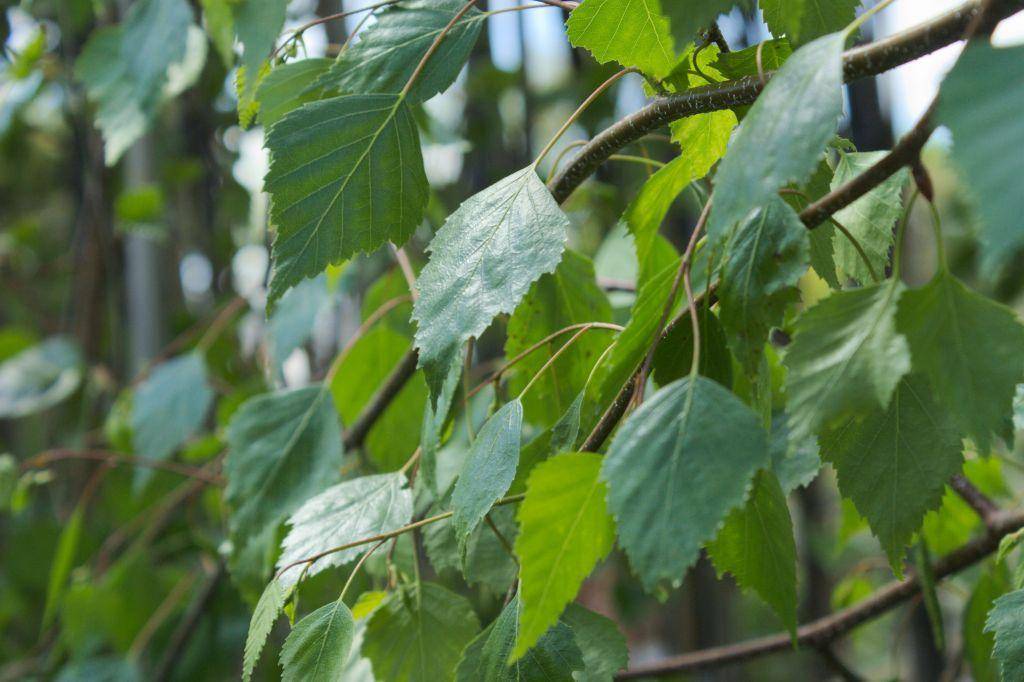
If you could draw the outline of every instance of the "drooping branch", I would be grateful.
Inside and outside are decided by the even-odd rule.
[[[904,580],[891,582],[860,603],[801,626],[798,630],[797,640],[799,644],[819,648],[829,644],[842,637],[858,626],[896,607],[917,595],[920,590],[920,583],[916,575],[911,574]],[[618,675],[617,679],[631,679],[660,676],[716,668],[753,659],[761,656],[793,649],[789,633],[779,633],[774,635],[758,638],[735,644],[716,647],[672,657],[650,664],[637,666]],[[996,550],[1002,537],[1024,527],[1024,511],[994,513],[986,525],[986,534],[971,541],[936,562],[933,568],[935,578],[940,579],[960,571],[976,563]]]
[[[761,80],[755,75],[719,84],[691,89],[681,94],[659,97],[638,111],[622,119],[594,137],[552,181],[549,185],[556,200],[562,202],[610,156],[626,145],[675,120],[698,114],[751,104],[764,88]],[[843,55],[844,78],[847,82],[878,74],[921,57],[961,39],[965,30],[980,10],[984,0],[973,0],[930,21],[897,34],[848,51]],[[1024,0],[996,0],[991,9],[994,18],[1002,19],[1024,9]],[[773,73],[765,73],[767,81]]]

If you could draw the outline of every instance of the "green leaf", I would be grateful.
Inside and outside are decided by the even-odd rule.
[[[382,607],[375,612],[369,622],[362,651],[371,662],[376,679],[397,682],[434,682],[451,679],[460,660],[462,651],[479,630],[479,623],[470,603],[463,597],[435,583],[420,583],[418,593],[415,587],[401,590],[391,595]]]
[[[451,523],[435,523],[423,529],[424,543],[431,564],[440,575],[450,572],[461,573],[469,586],[484,586],[496,595],[504,595],[516,577],[518,568],[505,545],[487,524],[480,524],[467,538],[464,558],[461,552]],[[488,515],[507,542],[514,542],[518,529],[515,520],[515,510],[511,504],[491,509]],[[427,511],[429,516],[451,509],[451,494],[450,490]]]
[[[764,41],[746,48],[718,54],[713,66],[724,78],[732,80],[741,78],[745,76],[755,76],[759,74],[758,61],[760,61],[761,71],[765,72],[777,70],[792,55],[792,46],[788,39],[783,38]]]
[[[732,234],[727,244],[718,293],[721,304],[721,321],[736,356],[749,374],[757,374],[770,329],[781,324],[786,306],[799,298],[795,286],[806,271],[809,257],[809,242],[807,230],[795,212],[781,198],[772,199],[742,222]]]
[[[512,358],[549,335],[570,325],[591,322],[611,322],[612,312],[607,297],[597,284],[591,260],[574,251],[567,250],[554,273],[542,275],[533,285],[508,321],[505,348],[505,357]],[[605,330],[589,330],[574,342],[545,372],[533,385],[523,399],[525,420],[545,428],[566,411],[583,387],[597,359],[611,341],[611,335]],[[519,362],[509,381],[509,391],[517,395],[575,332],[568,332],[528,355]]]
[[[259,120],[266,127],[271,126],[288,113],[302,105],[318,98],[319,91],[306,92],[310,85],[326,72],[332,64],[331,60],[323,58],[310,58],[286,63],[275,68],[258,84],[255,99],[259,106]]]
[[[826,146],[834,135],[842,110],[842,73],[841,56],[845,39],[844,34],[832,34],[818,39],[796,51],[769,82],[744,119],[715,175],[714,203],[707,227],[709,243],[717,242],[754,209],[767,203],[783,187],[791,183],[801,184],[811,176]]]
[[[980,575],[964,608],[962,626],[965,658],[969,664],[972,678],[978,682],[998,682],[999,678],[996,662],[992,660],[995,639],[992,633],[984,631],[986,617],[996,599],[1008,591],[1009,586],[1004,569],[996,565],[991,567]]]
[[[636,67],[652,78],[661,79],[670,73],[676,62],[673,39],[669,29],[669,20],[663,15],[660,0],[587,0],[572,11],[566,24],[568,39],[573,46],[586,48],[600,64],[615,60],[624,67]]]
[[[439,494],[437,479],[437,455],[441,442],[442,432],[448,416],[454,396],[459,387],[463,368],[463,359],[456,355],[452,360],[435,404],[428,400],[425,405],[420,434],[420,476],[430,492],[435,495]]]
[[[901,194],[910,174],[906,169],[901,169],[865,195],[835,214],[836,220],[847,229],[863,248],[877,275],[882,276],[889,261],[889,254],[893,244],[893,228],[903,211]],[[833,233],[834,254],[836,263],[847,276],[865,284],[873,282],[870,272],[848,238],[836,229]],[[862,153],[841,153],[830,187],[835,189],[851,181],[885,156],[886,152],[866,152]]]
[[[521,614],[520,599],[517,595],[504,607],[496,620],[467,646],[456,672],[456,682],[522,682],[573,681],[573,672],[585,668],[581,652],[574,640],[573,630],[565,623],[559,622],[545,634],[525,656],[511,663],[509,659],[520,629]]]
[[[725,155],[730,137],[738,122],[736,115],[732,110],[725,109],[689,116],[672,122],[670,126],[672,140],[681,148],[683,157],[690,159],[690,163],[698,174],[697,178],[706,176],[713,165]]]
[[[985,632],[991,632],[994,636],[993,656],[998,662],[1003,680],[1016,680],[1024,678],[1024,590],[1018,590],[998,597],[995,601],[986,621]]]
[[[221,59],[226,69],[230,69],[234,62],[235,57],[234,48],[234,19],[232,10],[233,0],[199,0],[203,11],[203,21],[206,33]]]
[[[664,220],[669,209],[682,191],[691,183],[706,174],[707,169],[698,175],[700,159],[686,154],[674,159],[649,177],[624,212],[622,219],[634,240],[640,270],[637,283],[641,287],[656,274],[657,260],[652,254],[661,224]]]
[[[704,177],[715,163],[724,156],[731,133],[738,121],[736,113],[729,109],[691,115],[670,123],[672,140],[679,145],[696,178]],[[685,53],[663,85],[669,92],[678,92],[723,81],[727,79],[716,67],[720,52],[718,46],[712,43],[699,50],[691,43]],[[678,2],[672,1],[668,7],[692,10],[687,1]]]
[[[537,278],[555,269],[561,259],[570,223],[532,167],[527,167],[503,179],[466,200],[445,222],[430,244],[431,258],[421,273],[417,286],[420,295],[414,306],[413,318],[417,321],[416,346],[419,350],[419,366],[425,369],[432,397],[438,396],[453,358],[468,338],[479,336],[498,313],[511,313]]]
[[[672,284],[679,270],[679,258],[667,264],[647,281],[641,285],[631,311],[631,316],[625,328],[616,339],[616,343],[602,367],[597,373],[595,381],[601,404],[606,404],[611,401],[625,383],[640,366],[656,334],[672,288]],[[707,275],[707,250],[699,249],[695,257],[692,272],[692,280],[696,292],[702,292],[706,286],[714,283]],[[677,314],[685,303],[680,286],[670,307],[671,315]]]
[[[937,122],[949,126],[954,138],[953,159],[962,172],[963,179],[974,192],[982,220],[981,242],[985,268],[990,269],[1005,264],[1024,243],[1024,230],[1020,230],[1020,217],[1024,211],[1024,195],[1018,190],[1022,169],[1021,155],[1005,151],[1024,147],[1024,122],[1019,114],[1024,104],[1024,93],[1019,85],[1024,77],[1024,46],[1001,49],[993,47],[985,41],[972,41],[942,84]]]
[[[409,523],[412,517],[412,493],[406,486],[407,482],[404,473],[396,472],[359,477],[334,485],[304,503],[287,521],[291,528],[281,544],[282,551],[277,566],[280,571],[295,562],[335,547],[372,537],[395,530]],[[309,565],[306,574],[312,576],[332,566],[341,566],[357,558],[371,547],[367,544],[328,554]],[[303,570],[301,564],[281,573],[277,578],[287,587],[295,584]]]
[[[74,510],[65,523],[58,540],[54,557],[50,565],[48,584],[43,612],[41,630],[46,631],[53,622],[66,589],[68,578],[74,565],[75,559],[81,539],[84,514],[83,508],[80,504]]]
[[[131,426],[134,449],[143,459],[164,460],[200,429],[214,397],[213,392],[208,383],[204,356],[198,352],[191,352],[160,364],[136,390],[132,400]]]
[[[905,292],[900,301],[897,323],[909,342],[915,369],[926,374],[938,400],[954,418],[962,433],[971,437],[984,453],[989,450],[992,434],[1006,434],[1013,414],[1013,402],[1016,386],[1024,376],[1024,327],[1013,310],[973,292],[946,270],[942,268],[925,287]]]
[[[579,434],[582,407],[586,393],[584,388],[577,396],[565,412],[551,428],[549,444],[550,452],[554,454],[573,449]]]
[[[423,168],[417,129],[408,105],[399,95],[345,95],[304,105],[278,121],[266,136],[266,145],[270,152],[270,164],[264,187],[271,196],[271,220],[277,230],[272,250],[274,267],[268,295],[269,307],[290,287],[359,252],[370,252],[389,241],[402,245],[420,223],[429,189]]]
[[[910,356],[905,338],[897,332],[895,321],[896,305],[904,287],[897,282],[888,282],[859,289],[834,293],[803,313],[795,322],[793,341],[787,349],[785,363],[789,370],[786,380],[790,436],[798,440],[817,434],[819,430],[850,415],[888,406],[890,398],[900,378],[910,370]]]
[[[372,329],[357,341],[339,367],[331,383],[331,391],[344,425],[354,422],[386,379],[409,350],[410,340],[383,324]],[[410,378],[383,412],[366,437],[364,449],[371,459],[381,470],[390,471],[400,468],[408,459],[419,443],[419,430],[424,408],[427,402],[427,389],[421,374],[417,373]]]
[[[900,382],[887,409],[876,408],[862,416],[851,417],[820,437],[822,458],[836,468],[840,492],[853,502],[858,512],[865,518],[884,549],[895,573],[901,576],[904,550],[921,526],[926,513],[940,506],[946,481],[962,466],[961,442],[950,418],[934,401],[922,377],[911,375]]]
[[[700,32],[708,28],[717,18],[721,14],[728,13],[737,4],[736,0],[661,0],[664,14],[668,17],[677,48],[682,49],[687,43],[696,42]]]
[[[522,604],[518,636],[511,658],[518,661],[555,624],[568,603],[574,599],[582,583],[597,563],[611,551],[615,538],[615,527],[606,505],[607,486],[598,478],[603,457],[592,453],[565,453],[536,465],[528,480],[526,496],[518,512],[520,532],[514,547],[520,562],[520,597]]]
[[[227,427],[228,452],[223,466],[226,478],[225,498],[229,511],[229,526],[236,553],[244,552],[246,547],[275,534],[278,525],[310,498],[337,481],[342,459],[341,433],[330,393],[319,384],[304,388],[256,396],[242,404]]]
[[[239,104],[240,110],[254,95],[269,55],[284,27],[288,0],[232,0],[233,22],[236,40],[243,46],[239,69],[247,75],[256,74],[258,76],[244,78],[239,89]]]
[[[763,470],[755,476],[751,493],[745,505],[730,512],[721,531],[707,549],[717,571],[731,573],[742,588],[753,590],[774,610],[794,638],[797,626],[796,551],[791,519],[785,496],[779,482],[773,474]]]
[[[861,4],[860,0],[759,0],[759,4],[763,12],[764,20],[775,36],[787,35],[794,46],[802,44],[829,33],[842,29],[854,20],[857,7]]]
[[[821,461],[818,451],[817,439],[812,436],[799,441],[790,441],[786,415],[780,413],[773,419],[770,440],[771,468],[781,486],[783,493],[787,495],[795,489],[809,485],[816,477],[821,467]]]
[[[496,501],[504,495],[513,481],[518,463],[523,412],[522,403],[517,399],[504,405],[486,421],[473,442],[468,456],[456,483],[452,496],[452,523],[459,545],[464,548],[468,536],[478,525]]]
[[[700,334],[700,352],[698,372],[724,386],[729,387],[733,386],[733,360],[727,344],[726,335],[718,318],[711,310],[709,306],[699,306],[698,311],[698,319]],[[663,338],[656,349],[653,361],[653,376],[657,384],[664,385],[688,375],[691,368],[693,348],[693,330],[691,320],[687,317],[676,324]]]
[[[347,93],[395,93],[401,91],[422,58],[435,40],[465,3],[461,0],[413,0],[390,6],[376,15],[376,21],[360,34],[359,41],[340,54],[327,73],[317,82],[317,86],[334,89]],[[475,8],[469,10],[444,37],[437,50],[430,58],[408,94],[410,102],[421,102],[445,90],[453,83],[469,56],[487,16]]]
[[[249,682],[253,672],[259,660],[260,654],[271,631],[286,602],[290,590],[286,590],[277,579],[273,579],[266,586],[257,603],[251,618],[244,649],[242,678],[245,682]]]
[[[0,364],[0,418],[13,418],[26,416],[52,407],[69,397],[78,387],[82,378],[82,357],[77,345],[69,338],[57,336],[50,338],[11,357]]]
[[[617,672],[626,668],[629,660],[629,653],[625,639],[614,622],[603,616],[587,609],[576,603],[571,603],[563,614],[561,620],[572,628],[576,643],[582,653],[585,666],[584,671],[575,673],[574,678],[579,682],[610,682]]]
[[[351,610],[339,599],[332,603],[322,606],[298,622],[287,637],[281,651],[282,682],[333,682],[342,678],[352,645],[354,634],[354,621]]]
[[[304,344],[310,337],[317,319],[321,312],[332,300],[327,291],[326,275],[321,275],[313,279],[304,281],[287,291],[282,298],[281,303],[267,319],[266,335],[275,375],[280,376],[281,366],[293,351]]]
[[[169,82],[168,71],[173,65],[185,60],[193,11],[185,0],[141,0],[132,4],[120,25],[102,28],[93,33],[75,65],[75,76],[84,85],[90,101],[97,107],[96,122],[104,137],[106,164],[113,165],[127,149],[147,131],[165,97],[164,91]]]
[[[714,537],[730,510],[742,505],[755,472],[768,464],[767,439],[757,416],[734,395],[716,383],[700,376],[679,380],[659,390],[629,416],[616,435],[602,466],[602,476],[609,488],[608,503],[617,521],[620,545],[625,549],[635,572],[649,591],[663,579],[678,584],[698,557],[701,546]]]

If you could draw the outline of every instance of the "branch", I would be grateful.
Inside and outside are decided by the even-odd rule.
[[[549,185],[556,200],[562,202],[611,155],[626,145],[675,120],[698,114],[752,104],[763,89],[763,84],[756,75],[719,84],[692,89],[680,94],[657,98],[638,111],[620,120],[593,138],[563,171],[559,173]],[[844,78],[847,82],[881,73],[916,59],[961,39],[965,30],[978,13],[984,0],[971,0],[960,7],[925,23],[892,36],[845,52],[843,58]],[[1002,19],[1024,8],[1024,0],[996,0],[990,9],[994,19]],[[767,82],[773,72],[765,74]]]
[[[1000,509],[994,502],[978,489],[962,474],[956,474],[951,478],[950,485],[954,490],[979,516],[988,526],[990,520],[998,516]]]
[[[906,579],[889,583],[867,599],[855,605],[801,626],[798,630],[797,642],[819,649],[842,637],[858,626],[890,610],[917,595],[921,587],[916,575],[911,574]],[[788,632],[754,639],[743,642],[680,655],[646,665],[641,665],[619,674],[617,679],[628,679],[659,676],[714,668],[792,649],[792,641]],[[1002,537],[1024,527],[1024,511],[997,512],[988,520],[986,534],[969,542],[936,562],[933,568],[935,578],[940,579],[971,566],[996,550]]]
[[[804,224],[811,229],[830,219],[833,213],[850,204],[873,189],[904,166],[912,166],[917,162],[921,150],[933,131],[931,121],[937,101],[936,99],[926,112],[909,132],[881,159],[851,180],[825,195],[805,208],[799,215]]]
[[[360,446],[372,427],[415,372],[417,365],[418,355],[415,349],[410,349],[378,390],[372,397],[362,412],[344,434],[343,443],[346,451],[356,449]]]

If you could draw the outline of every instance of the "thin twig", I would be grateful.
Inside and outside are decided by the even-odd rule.
[[[453,511],[447,511],[439,514],[416,521],[391,531],[340,545],[290,563],[281,568],[275,576],[279,578],[290,569],[300,565],[312,564],[326,556],[367,544],[384,541],[394,538],[417,529],[449,518],[453,515]],[[496,501],[492,506],[499,506],[521,502],[525,498],[524,493],[505,497]]]
[[[620,71],[614,74],[598,86],[577,108],[564,123],[538,155],[532,165],[535,169],[554,146],[561,137],[579,117],[595,100],[618,80],[629,73],[635,72],[635,69],[629,68]]]
[[[443,40],[449,33],[453,27],[474,5],[477,0],[468,0],[437,35],[415,68],[399,95],[399,100],[404,99],[408,94],[419,77],[430,59],[435,53]]]
[[[105,462],[109,466],[127,465],[161,470],[171,472],[210,484],[220,486],[224,485],[224,478],[218,475],[209,473],[201,469],[169,461],[156,460],[103,450],[86,450],[52,449],[44,452],[22,463],[21,470],[42,468],[52,463],[70,460],[84,460]]]
[[[571,331],[578,330],[602,329],[620,332],[625,328],[614,323],[596,322],[585,322],[572,324],[549,334],[531,345],[506,362],[467,393],[467,397],[472,397],[488,385],[498,380],[510,369],[525,358],[537,350],[543,347],[556,338]]]
[[[416,275],[409,258],[403,247],[397,247],[395,244],[388,242],[394,257],[399,266],[408,286],[412,300],[416,301],[418,297],[418,292],[416,286]]]
[[[671,286],[653,339],[641,367],[636,393],[635,403],[642,402],[646,380],[649,375],[655,353],[660,343],[661,338],[675,304],[680,285],[689,271],[690,265],[699,235],[702,231],[709,215],[712,203],[709,199],[705,204],[698,219],[692,231],[685,251],[681,258],[678,270]],[[694,345],[693,349],[694,367],[699,360],[699,324],[697,320],[696,311],[692,306],[692,290],[688,294],[688,304],[692,309],[692,313],[694,329]]]

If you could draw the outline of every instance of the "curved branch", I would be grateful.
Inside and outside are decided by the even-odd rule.
[[[921,590],[917,575],[909,575],[906,579],[889,583],[867,599],[857,604],[801,626],[798,630],[797,641],[801,644],[819,648],[840,638],[858,626],[892,609],[913,597]],[[651,664],[637,666],[618,675],[617,680],[659,676],[715,668],[752,659],[765,655],[793,649],[789,633],[779,633],[738,643],[675,656]],[[989,518],[986,535],[973,540],[936,562],[933,569],[936,580],[971,566],[996,550],[1002,537],[1024,527],[1024,511],[998,512]]]
[[[758,76],[750,76],[724,83],[696,88],[680,94],[657,98],[643,108],[612,125],[593,138],[561,173],[548,185],[556,200],[562,202],[611,155],[626,145],[670,122],[688,116],[751,104],[764,88]],[[844,52],[844,80],[849,81],[878,74],[918,58],[961,39],[965,30],[980,10],[984,0],[973,0],[928,22],[892,36]],[[1024,8],[1023,0],[997,0],[991,9],[994,18],[1002,19]]]

